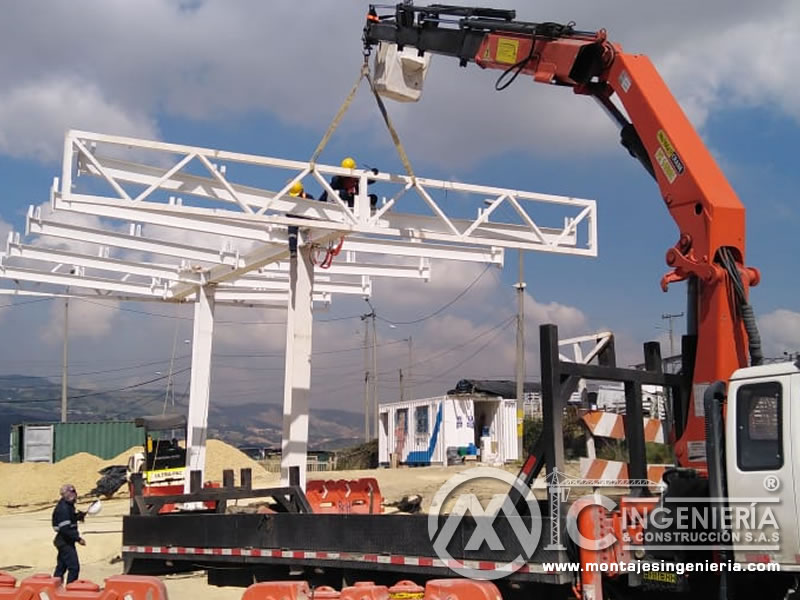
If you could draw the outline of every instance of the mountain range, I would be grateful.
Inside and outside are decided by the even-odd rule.
[[[10,428],[13,424],[39,422],[55,422],[60,420],[61,385],[42,377],[3,374],[0,378],[0,459],[9,453]],[[209,409],[209,437],[219,439],[237,447],[250,446],[280,448],[282,421],[282,406],[274,403],[252,403],[229,405],[221,405],[221,401],[212,397]],[[145,415],[160,414],[165,410],[164,390],[142,388],[110,393],[78,388],[68,388],[69,421],[125,420]],[[309,449],[335,449],[354,445],[363,441],[363,415],[339,409],[312,408],[310,413],[309,434]],[[168,412],[186,412],[188,406],[176,402],[175,406],[166,406]]]

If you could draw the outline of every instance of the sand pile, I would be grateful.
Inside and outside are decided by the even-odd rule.
[[[80,496],[87,494],[93,488],[100,477],[98,470],[110,465],[126,465],[131,454],[142,451],[142,447],[133,447],[108,461],[87,453],[78,453],[54,464],[46,463],[0,463],[0,515],[10,509],[23,507],[32,508],[37,506],[57,502],[60,485],[68,482],[74,484]],[[270,474],[257,463],[232,446],[217,440],[208,440],[207,449],[205,480],[222,481],[222,470],[229,468],[234,470],[237,484],[239,479],[239,468],[252,468],[254,486],[272,483],[277,479],[277,475]],[[123,496],[127,493],[124,486],[117,494]]]
[[[249,467],[252,471],[253,487],[257,487],[261,484],[273,483],[279,479],[279,475],[267,472],[261,465],[234,447],[224,442],[217,440],[209,440],[207,443],[206,464],[204,479],[208,481],[222,481],[222,472],[226,469],[234,469],[235,484],[239,485],[239,469]]]

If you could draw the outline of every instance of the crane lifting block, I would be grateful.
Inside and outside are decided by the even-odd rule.
[[[17,588],[16,578],[0,571],[0,600],[34,600],[38,598],[47,598],[54,600],[167,600],[168,596],[164,584],[157,577],[120,575],[106,579],[104,588],[94,582],[86,580],[78,580],[63,586],[61,579],[45,574],[36,574],[21,581]]]

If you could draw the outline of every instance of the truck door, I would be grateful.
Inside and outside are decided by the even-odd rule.
[[[744,562],[769,560],[783,564],[794,564],[796,555],[800,554],[798,543],[798,518],[793,464],[799,459],[800,444],[793,443],[793,432],[800,432],[799,425],[792,422],[800,417],[800,411],[792,411],[790,399],[790,375],[733,380],[729,389],[727,413],[727,428],[728,450],[726,454],[729,504],[734,537],[735,560]]]

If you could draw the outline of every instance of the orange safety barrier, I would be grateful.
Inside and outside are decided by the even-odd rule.
[[[390,600],[419,600],[425,598],[425,589],[412,581],[406,580],[401,580],[388,589]]]
[[[501,600],[502,596],[498,588],[492,583],[488,581],[481,581],[466,579],[440,579],[427,581],[425,589],[425,600]]]
[[[321,513],[344,513],[373,514],[382,512],[382,497],[377,480],[373,478],[362,478],[355,480],[313,480],[307,482],[306,491],[306,496],[314,512]]]
[[[0,600],[38,600],[44,598],[54,600],[168,600],[167,592],[163,582],[157,578],[148,576],[116,576],[106,579],[104,588],[91,581],[79,580],[63,586],[61,580],[46,574],[37,574],[22,580],[17,588],[15,578],[7,573],[0,572]]]
[[[389,600],[390,596],[388,588],[382,585],[377,585],[373,582],[369,581],[358,582],[351,586],[343,588],[340,596],[341,600]]]
[[[340,592],[328,586],[320,586],[311,591],[308,582],[286,581],[264,582],[251,585],[242,596],[242,600],[503,600],[500,591],[492,582],[463,579],[439,579],[429,581],[424,588],[412,581],[403,580],[388,588],[370,581],[358,582],[351,586],[343,588]]]
[[[0,600],[12,599],[16,599],[16,578],[7,573],[0,571]]]
[[[343,596],[340,592],[329,586],[319,586],[314,589],[312,596],[313,600],[338,600]]]
[[[309,585],[306,581],[271,581],[257,583],[250,586],[245,590],[242,600],[307,600],[311,597],[311,593]]]

